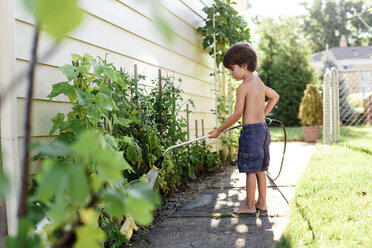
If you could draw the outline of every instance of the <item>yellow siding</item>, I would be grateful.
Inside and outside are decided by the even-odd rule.
[[[161,0],[161,14],[168,22],[172,30],[174,43],[168,44],[155,25],[151,8],[143,1],[125,1],[115,0],[97,1],[83,0],[78,2],[85,13],[83,24],[76,30],[68,35],[51,57],[41,58],[44,53],[49,50],[53,42],[43,33],[41,39],[38,53],[40,58],[35,77],[34,106],[32,121],[32,135],[36,138],[46,137],[52,125],[50,120],[56,113],[61,112],[67,113],[70,109],[67,97],[59,96],[50,102],[46,96],[50,93],[53,84],[66,80],[63,75],[57,68],[65,64],[70,64],[71,58],[70,53],[84,54],[88,53],[94,56],[104,57],[108,52],[108,60],[118,67],[123,67],[128,73],[133,73],[134,64],[138,65],[138,73],[146,75],[148,79],[143,84],[151,87],[151,79],[157,78],[159,67],[164,75],[168,73],[182,79],[181,87],[184,91],[183,96],[184,100],[191,99],[195,102],[195,108],[190,116],[190,138],[195,138],[195,120],[199,121],[199,137],[202,133],[201,128],[201,119],[204,119],[205,133],[209,132],[215,125],[215,117],[210,110],[215,108],[214,92],[214,81],[210,75],[213,71],[213,61],[202,48],[201,39],[196,30],[197,26],[201,25],[204,14],[201,10],[204,6],[202,2],[198,0],[185,1],[181,0]],[[33,19],[24,9],[21,0],[17,0],[15,6],[15,50],[16,70],[17,74],[27,67],[30,57],[31,39],[33,31]],[[18,113],[16,129],[20,142],[23,136],[23,120],[26,91],[25,80],[16,92]],[[183,110],[179,115],[186,116]],[[211,139],[208,143],[214,143]]]

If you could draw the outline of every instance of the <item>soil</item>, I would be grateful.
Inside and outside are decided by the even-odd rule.
[[[200,177],[195,180],[190,182],[185,186],[176,190],[173,194],[162,199],[162,206],[154,211],[154,219],[153,223],[148,226],[144,228],[140,227],[138,231],[134,233],[129,243],[133,243],[151,230],[155,228],[161,224],[165,220],[170,216],[172,216],[174,213],[207,189],[211,188],[214,183],[221,179],[222,176],[235,168],[233,164],[226,164],[228,165],[222,166],[215,171],[209,172],[205,175]]]

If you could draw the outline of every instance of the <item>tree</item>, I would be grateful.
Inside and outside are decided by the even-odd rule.
[[[275,22],[271,19],[266,19],[261,22],[259,28],[260,36],[260,40],[258,45],[259,49],[259,62],[260,66],[258,70],[259,75],[265,84],[277,91],[281,98],[276,107],[272,111],[274,118],[279,119],[290,126],[299,125],[298,112],[302,96],[307,84],[315,81],[315,75],[313,70],[309,64],[309,59],[310,53],[300,35],[300,29],[298,21],[294,18],[279,21]]]
[[[311,49],[315,52],[325,50],[326,45],[328,44],[330,48],[339,46],[340,39],[342,35],[346,36],[349,43],[354,46],[367,45],[372,44],[372,35],[370,27],[372,23],[372,14],[371,9],[372,5],[365,0],[338,0],[315,0],[311,6],[308,6],[306,2],[301,4],[309,11],[303,18],[303,31],[305,35],[310,42]]]

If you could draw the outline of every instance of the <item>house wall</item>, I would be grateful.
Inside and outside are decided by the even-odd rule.
[[[202,48],[201,39],[196,30],[202,23],[203,14],[202,9],[205,5],[211,4],[213,0],[162,0],[160,8],[161,14],[171,27],[174,42],[170,45],[160,33],[154,21],[151,8],[146,1],[132,0],[103,0],[105,1],[80,0],[79,3],[84,13],[84,20],[77,30],[67,36],[59,46],[52,56],[46,58],[42,57],[53,45],[52,41],[44,32],[40,37],[38,54],[39,59],[36,69],[32,121],[32,139],[47,139],[52,124],[50,120],[56,113],[61,112],[65,113],[69,112],[71,107],[66,97],[60,95],[51,101],[46,97],[51,90],[53,84],[66,80],[63,75],[58,69],[62,65],[71,63],[70,53],[82,54],[88,53],[94,57],[98,56],[103,57],[108,53],[108,61],[114,63],[116,67],[123,67],[128,73],[133,73],[134,64],[137,64],[139,74],[146,75],[148,79],[141,87],[153,87],[150,80],[157,78],[159,67],[163,72],[163,76],[167,73],[182,79],[181,87],[184,91],[183,100],[192,99],[195,104],[195,108],[190,116],[190,138],[195,138],[195,120],[199,121],[199,126],[204,118],[205,132],[212,130],[215,126],[215,117],[210,110],[215,108],[214,89],[214,80],[210,75],[213,71],[213,61]],[[11,31],[6,33],[7,42],[1,41],[0,46],[2,50],[7,52],[7,57],[1,59],[1,67],[6,64],[8,69],[2,69],[2,89],[16,75],[26,70],[30,57],[30,51],[34,26],[34,20],[25,9],[22,0],[2,0],[1,6],[1,23]],[[15,171],[9,173],[19,179],[19,166],[23,150],[22,146],[24,138],[23,124],[26,98],[26,80],[22,79],[21,85],[8,98],[8,104],[1,109],[1,131],[2,145],[13,148],[8,151],[9,156],[4,165]],[[10,234],[15,232],[15,223],[10,223]],[[15,212],[9,213],[8,218],[15,219]],[[215,141],[207,140],[214,148]],[[14,199],[12,209],[16,209]],[[1,37],[5,34],[2,30]],[[182,111],[180,115],[186,115]]]

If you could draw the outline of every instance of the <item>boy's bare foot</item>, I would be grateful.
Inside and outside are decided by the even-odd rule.
[[[255,214],[256,212],[256,210],[254,209],[247,208],[249,207],[246,205],[244,205],[239,208],[234,210],[233,213],[236,214]]]
[[[256,210],[265,211],[267,211],[267,205],[265,204],[260,204],[258,201],[255,205]]]

